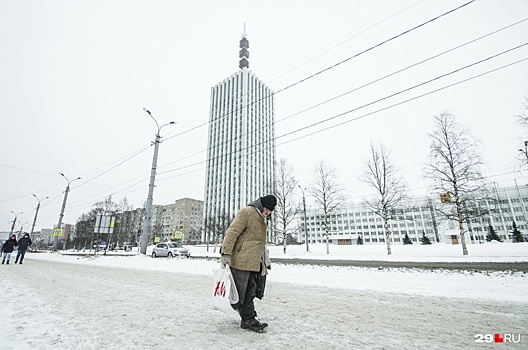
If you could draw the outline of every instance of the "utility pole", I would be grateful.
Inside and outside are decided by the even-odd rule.
[[[76,180],[81,179],[81,177],[79,177],[71,181],[62,173],[58,173],[62,176],[67,180],[67,185],[64,196],[61,210],[57,226],[58,229],[61,229],[62,221],[64,214],[67,199],[69,191],[70,191],[70,183]],[[54,235],[54,239],[53,248],[54,250],[58,250],[58,235]]]
[[[305,238],[306,244],[306,251],[309,252],[308,234],[307,221],[306,212],[305,195],[304,191],[299,184],[298,186],[301,190],[303,194],[303,201],[304,219]]]
[[[157,132],[155,136],[154,151],[152,163],[151,174],[149,185],[148,195],[146,205],[146,211],[142,231],[140,242],[140,253],[145,254],[147,249],[150,226],[151,226],[152,207],[153,199],[153,193],[156,173],[159,144],[161,143],[161,139],[160,132],[162,128],[167,125],[175,124],[174,120],[169,123],[165,124],[160,127],[158,123],[149,110],[143,108],[144,111],[153,119],[156,124],[157,128]]]
[[[45,197],[45,198],[41,200],[34,194],[32,195],[38,200],[38,204],[36,210],[34,220],[32,226],[30,235],[32,236],[34,231],[34,227],[35,227],[38,214],[40,206],[41,201],[49,198],[50,197]]]

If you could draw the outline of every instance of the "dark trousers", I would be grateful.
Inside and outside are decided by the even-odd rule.
[[[257,287],[258,278],[259,272],[250,272],[246,290],[244,301],[241,308],[240,313],[242,320],[247,320],[252,319],[256,317],[256,313],[254,305],[254,298],[256,297]]]
[[[24,249],[18,249],[18,251],[15,262],[18,262],[20,258],[20,262],[21,264],[23,260],[26,252],[28,250]]]
[[[266,276],[262,276],[260,270],[259,272],[245,271],[230,267],[232,274],[233,275],[239,296],[240,301],[236,304],[231,305],[233,308],[238,311],[243,321],[255,318],[257,316],[254,305],[254,297],[261,299],[263,298],[266,281]]]

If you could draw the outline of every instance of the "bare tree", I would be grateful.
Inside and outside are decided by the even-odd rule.
[[[320,223],[325,231],[327,254],[329,254],[329,233],[331,225],[331,217],[334,212],[345,204],[345,198],[343,186],[337,183],[336,170],[327,165],[324,161],[320,161],[314,170],[315,180],[310,186],[309,192],[314,197],[317,208],[323,212],[323,219]]]
[[[528,97],[525,97],[524,106],[524,110],[521,114],[516,116],[520,124],[525,126],[528,127]]]
[[[100,211],[101,210],[97,208],[93,208],[87,213],[83,213],[77,220],[75,232],[75,236],[73,239],[74,246],[77,245],[80,249],[81,247],[86,248],[87,246],[90,250],[94,246],[95,238],[95,226],[96,218]]]
[[[133,207],[125,196],[117,205],[116,212],[116,218],[115,229],[116,237],[115,236],[116,243],[116,247],[121,245],[128,240],[129,234],[132,230],[131,226],[132,222],[130,212],[133,208]]]
[[[88,245],[88,249],[93,235],[93,223],[96,221],[94,220],[91,224],[89,215],[85,215],[84,212],[78,219],[76,224],[74,237],[72,237],[72,241],[74,248],[81,249],[85,249]]]
[[[118,208],[118,204],[112,201],[112,197],[111,195],[102,201],[96,202],[93,206],[97,213],[103,215],[110,215],[115,216],[117,212]],[[106,241],[105,254],[108,248],[110,247],[112,238],[112,232],[108,233],[98,234],[98,243],[97,247],[99,247],[99,243],[103,240]],[[113,227],[112,230],[113,232]]]
[[[436,190],[441,192],[444,204],[440,212],[448,219],[458,222],[461,241],[464,256],[468,254],[465,236],[464,222],[468,219],[468,213],[464,204],[471,199],[474,200],[475,194],[483,189],[482,177],[480,169],[481,162],[479,142],[473,139],[468,129],[457,122],[455,116],[446,111],[434,117],[434,132],[427,134],[431,139],[429,159],[424,168],[424,176],[434,180]]]
[[[283,252],[286,253],[287,238],[289,233],[290,234],[295,231],[291,228],[291,224],[299,211],[299,205],[293,202],[293,194],[297,186],[297,181],[293,175],[293,167],[287,163],[286,159],[280,159],[279,163],[275,167],[277,171],[276,182],[276,190],[275,194],[277,199],[277,207],[274,212],[274,217],[276,218],[277,232],[283,239]]]
[[[217,245],[221,243],[224,239],[225,233],[231,223],[233,219],[230,218],[224,211],[214,216],[209,217],[208,216],[204,222],[204,227],[207,233],[212,235],[212,237],[208,236],[207,239],[208,242],[213,241],[214,247],[213,252],[216,252]]]
[[[199,227],[192,227],[190,228],[188,242],[191,244],[196,244],[200,243],[201,239],[201,233],[202,229],[201,226],[197,226]]]
[[[399,176],[397,167],[392,162],[389,151],[381,144],[377,148],[371,143],[371,151],[370,158],[364,161],[366,168],[360,180],[375,189],[377,196],[366,200],[367,205],[383,220],[387,253],[391,256],[391,233],[389,227],[389,221],[392,217],[392,213],[394,213],[398,204],[404,196],[406,187],[401,177]]]

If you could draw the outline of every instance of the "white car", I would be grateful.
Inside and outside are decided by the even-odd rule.
[[[161,257],[165,257],[184,256],[188,258],[190,257],[190,253],[189,249],[185,248],[181,244],[172,242],[162,242],[164,243],[159,243],[155,245],[152,249],[152,258]]]

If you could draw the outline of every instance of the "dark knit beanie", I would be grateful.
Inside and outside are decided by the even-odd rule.
[[[276,197],[272,195],[266,195],[268,196],[261,197],[261,202],[263,206],[271,211],[273,211],[276,205],[277,201]]]

